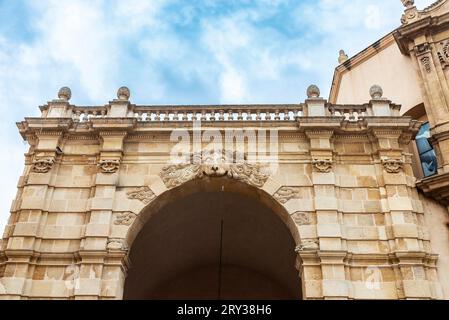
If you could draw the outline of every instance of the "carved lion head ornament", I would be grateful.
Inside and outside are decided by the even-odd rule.
[[[210,151],[206,150],[199,153],[195,153],[191,155],[190,162],[186,161],[183,163],[172,164],[162,168],[161,177],[168,188],[176,187],[186,182],[196,178],[211,177],[229,177],[249,184],[261,188],[269,178],[270,174],[270,170],[268,165],[263,165],[259,163],[250,163],[244,155],[240,153],[233,153],[220,150]]]

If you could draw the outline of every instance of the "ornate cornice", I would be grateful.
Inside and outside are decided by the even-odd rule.
[[[422,190],[423,193],[439,202],[445,206],[449,206],[449,173],[441,173],[443,174],[438,174],[421,180],[416,183],[417,187]]]

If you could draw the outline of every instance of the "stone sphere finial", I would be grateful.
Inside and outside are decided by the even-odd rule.
[[[381,86],[377,85],[373,85],[370,89],[370,94],[373,100],[374,99],[381,99],[383,95],[383,90]]]
[[[63,87],[59,90],[58,95],[59,99],[66,101],[68,101],[70,100],[72,95],[71,90],[69,87]]]
[[[117,94],[118,99],[121,100],[129,100],[130,96],[130,92],[129,88],[128,88],[124,86],[120,88],[119,87]]]
[[[320,89],[315,85],[310,85],[307,90],[307,96],[309,99],[318,98],[320,97]]]
[[[401,0],[404,7],[408,8],[406,9],[413,7],[414,3],[414,0]]]
[[[338,60],[339,64],[341,64],[345,62],[349,59],[348,55],[346,54],[344,50],[340,50],[339,52],[339,56]]]

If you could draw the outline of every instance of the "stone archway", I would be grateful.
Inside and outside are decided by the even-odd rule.
[[[130,245],[129,257],[131,262],[125,284],[124,299],[300,299],[302,295],[295,247],[300,243],[297,228],[283,206],[262,190],[236,180],[225,178],[207,178],[195,179],[162,194],[141,212],[129,232],[127,241]]]

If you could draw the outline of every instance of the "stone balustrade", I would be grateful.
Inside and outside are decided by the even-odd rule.
[[[371,111],[368,105],[330,105],[328,108],[331,116],[340,117],[344,117],[345,120],[349,121],[353,121],[355,122],[367,116],[371,115],[373,114],[368,111]]]
[[[94,118],[107,117],[107,107],[74,107],[72,113],[72,117],[74,121],[81,122],[85,122],[90,120],[88,119]]]
[[[126,87],[119,88],[118,98],[104,106],[74,106],[69,104],[71,90],[65,87],[60,90],[58,99],[50,102],[41,108],[43,118],[71,118],[76,122],[86,122],[93,118],[135,118],[140,122],[154,123],[161,122],[183,122],[196,121],[223,122],[266,122],[273,121],[280,122],[295,121],[302,117],[342,117],[344,121],[356,122],[366,117],[379,116],[386,117],[399,115],[400,106],[393,104],[388,100],[382,97],[382,89],[378,86],[373,86],[370,91],[372,99],[369,103],[361,105],[329,105],[325,99],[319,97],[320,92],[317,86],[310,86],[307,91],[308,98],[305,103],[293,104],[249,105],[168,105],[163,106],[143,105],[134,105],[129,102],[130,92]]]

